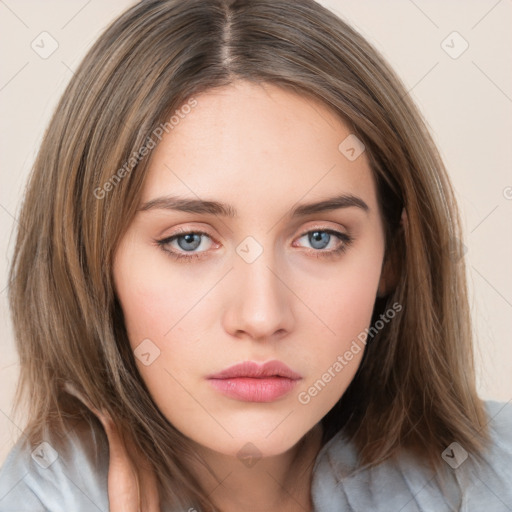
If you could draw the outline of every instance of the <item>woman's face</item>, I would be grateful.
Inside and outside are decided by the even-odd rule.
[[[250,448],[262,456],[279,455],[293,446],[333,407],[349,385],[363,356],[361,333],[369,326],[379,283],[384,253],[384,232],[374,184],[366,155],[345,124],[321,103],[272,86],[241,82],[197,96],[194,108],[186,109],[154,150],[142,196],[141,207],[115,253],[114,280],[138,368],[156,404],[175,427],[198,444],[233,457]],[[256,374],[247,366],[233,372],[218,373],[243,362],[255,362]],[[272,360],[285,364],[291,373],[279,365],[268,365],[266,373],[258,373],[259,366]]]

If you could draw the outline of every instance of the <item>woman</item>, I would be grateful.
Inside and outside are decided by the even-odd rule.
[[[332,13],[310,0],[200,1],[150,0],[137,4],[117,19],[93,46],[67,88],[46,133],[27,189],[11,273],[10,297],[21,367],[18,403],[27,398],[31,414],[23,436],[11,452],[0,474],[0,510],[225,511],[320,510],[504,510],[511,507],[512,411],[503,404],[481,402],[475,390],[470,325],[458,213],[447,174],[421,118],[395,74],[366,41]]]

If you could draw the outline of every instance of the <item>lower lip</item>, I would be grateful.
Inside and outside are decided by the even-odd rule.
[[[282,377],[254,378],[241,377],[235,378],[209,379],[210,384],[224,394],[232,398],[244,401],[253,402],[272,402],[285,395],[291,391],[298,381]]]

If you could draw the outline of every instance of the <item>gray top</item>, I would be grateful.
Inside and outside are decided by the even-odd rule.
[[[435,474],[408,454],[401,455],[397,462],[387,461],[373,468],[356,470],[357,457],[354,446],[339,433],[320,450],[313,469],[312,496],[315,512],[441,512],[448,511],[475,512],[512,512],[512,402],[502,403],[487,401],[486,405],[492,441],[486,456],[487,464],[480,464],[455,441],[440,455],[447,463]],[[108,472],[108,441],[101,427],[90,427],[81,425],[68,434],[64,444],[51,438],[32,449],[23,444],[23,437],[13,447],[0,471],[0,512],[108,512],[107,476]],[[60,448],[57,454],[52,443]]]

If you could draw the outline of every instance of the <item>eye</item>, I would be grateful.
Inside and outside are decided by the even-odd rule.
[[[340,232],[330,229],[322,229],[316,228],[306,232],[297,240],[305,239],[312,246],[317,257],[328,257],[335,256],[343,252],[345,252],[352,241],[351,237],[345,233]],[[334,248],[326,249],[330,244],[332,246],[334,243]]]
[[[156,241],[157,245],[168,255],[173,258],[179,260],[187,260],[198,259],[204,257],[208,251],[208,247],[204,248],[203,241],[205,237],[213,242],[213,240],[208,233],[201,231],[189,231],[183,230],[171,236],[161,240]],[[313,248],[310,252],[317,257],[333,257],[346,251],[353,239],[347,234],[330,229],[322,229],[316,228],[302,234],[298,240],[306,238]],[[335,243],[334,248],[326,249],[329,245]],[[200,247],[204,250],[197,251]]]
[[[200,231],[180,231],[180,232],[162,240],[157,241],[158,246],[168,255],[176,259],[186,259],[201,258],[205,250],[195,253],[194,251],[200,247],[204,246],[202,237],[212,238],[207,233]],[[174,246],[172,244],[176,242]]]

